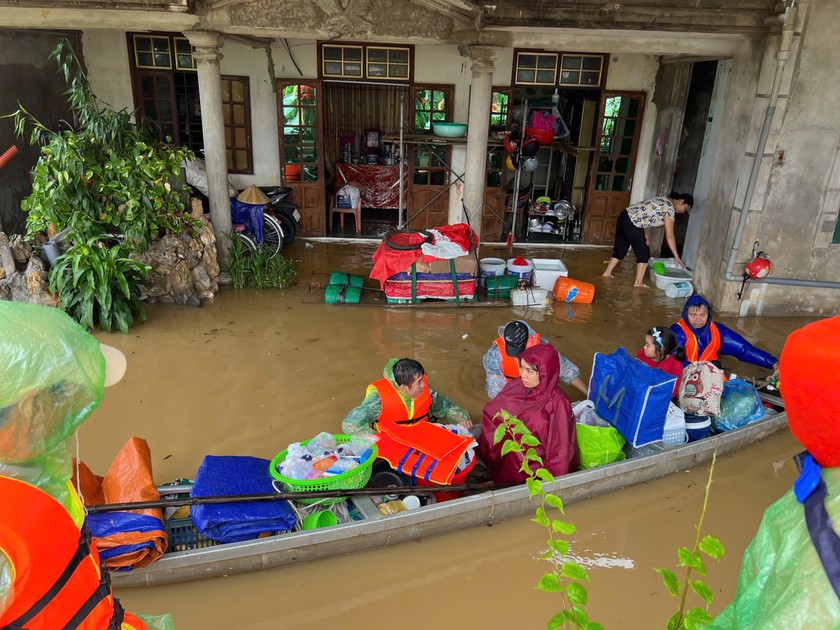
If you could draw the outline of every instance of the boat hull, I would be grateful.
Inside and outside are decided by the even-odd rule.
[[[377,548],[495,522],[532,513],[536,506],[536,500],[531,500],[525,485],[465,497],[394,515],[349,523],[323,529],[296,532],[245,542],[226,544],[167,555],[144,569],[110,575],[113,585],[119,587],[150,586],[260,571]],[[594,497],[706,463],[715,454],[722,455],[742,449],[787,427],[787,415],[782,413],[742,428],[661,452],[571,474],[559,478],[552,484],[545,484],[544,488],[559,495],[566,504]]]

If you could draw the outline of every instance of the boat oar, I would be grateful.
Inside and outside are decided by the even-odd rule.
[[[404,486],[299,492],[282,492],[258,494],[175,498],[136,502],[95,505],[87,507],[87,513],[93,513],[174,507],[214,504],[241,503],[262,501],[331,498],[371,495],[412,494],[432,494],[440,492],[485,491],[503,488],[508,486],[486,482],[444,486],[423,487],[413,486]]]

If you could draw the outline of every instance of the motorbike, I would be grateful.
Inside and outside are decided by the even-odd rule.
[[[282,240],[284,245],[290,244],[301,227],[299,206],[287,200],[293,189],[289,187],[265,186],[258,186],[270,200],[265,212],[275,218],[282,229]],[[198,158],[193,160],[185,162],[185,180],[196,192],[207,210],[209,206],[207,202],[207,183],[204,159]],[[229,196],[236,197],[239,193],[228,177]]]
[[[289,201],[288,198],[293,189],[289,187],[267,187],[259,186],[260,190],[269,198],[269,202],[267,210],[280,224],[283,230],[283,243],[287,245],[292,242],[296,234],[301,228],[300,220],[301,216],[298,205]]]

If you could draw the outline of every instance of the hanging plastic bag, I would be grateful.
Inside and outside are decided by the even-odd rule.
[[[741,379],[731,379],[724,384],[720,407],[720,416],[714,420],[715,429],[719,431],[726,431],[745,426],[764,417],[764,408],[758,393],[753,385]]]
[[[531,113],[530,122],[530,127],[539,130],[545,130],[554,132],[554,128],[555,120],[553,115],[549,111],[543,110],[536,110]]]
[[[570,135],[570,130],[568,126],[565,122],[558,108],[555,106],[551,109],[554,117],[554,132],[555,138],[564,139]]]

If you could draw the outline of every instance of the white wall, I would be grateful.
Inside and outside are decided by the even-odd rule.
[[[243,188],[252,183],[263,185],[279,184],[279,149],[276,96],[268,69],[266,51],[228,39],[223,40],[221,74],[249,76],[250,86],[254,175],[232,175],[236,187]],[[84,50],[92,87],[101,100],[118,109],[134,110],[126,36],[120,30],[87,31],[84,35]],[[646,178],[656,112],[651,101],[658,62],[656,56],[637,54],[616,54],[611,56],[606,87],[611,90],[646,91],[647,97],[631,201],[641,199],[643,184]],[[467,122],[471,76],[469,58],[461,56],[456,45],[417,45],[415,49],[415,81],[419,83],[451,84],[455,87],[454,122]],[[315,78],[317,74],[316,42],[312,40],[288,40],[294,59],[304,78]],[[277,43],[272,49],[275,78],[296,78],[301,76],[286,49]],[[497,87],[510,86],[513,49],[502,49],[496,61],[492,84]],[[461,221],[463,185],[458,181],[450,190],[450,221]],[[466,146],[453,146],[451,167],[456,173],[463,175],[465,166]]]
[[[117,110],[125,109],[134,111],[126,33],[121,31],[107,30],[91,30],[83,32],[83,54],[88,70],[88,75],[93,91],[102,102]]]
[[[606,83],[606,90],[646,91],[646,98],[636,162],[634,172],[630,202],[634,203],[642,200],[645,196],[645,184],[650,166],[650,162],[657,111],[653,98],[656,76],[659,64],[658,58],[652,55],[630,54],[613,54],[610,58]]]

